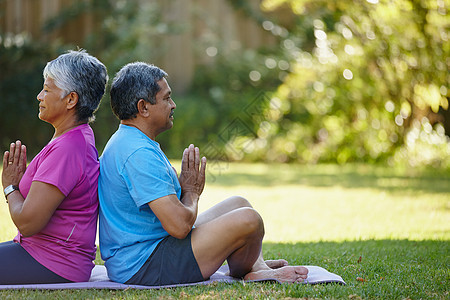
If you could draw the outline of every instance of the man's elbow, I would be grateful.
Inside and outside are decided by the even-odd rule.
[[[191,231],[196,218],[193,214],[186,214],[182,215],[178,215],[178,218],[174,219],[173,217],[170,221],[166,220],[166,222],[161,222],[163,227],[169,235],[174,237],[178,239],[184,239],[190,232]]]
[[[192,227],[190,226],[182,226],[182,227],[171,229],[173,230],[168,230],[168,233],[172,236],[178,239],[185,239],[192,229]]]

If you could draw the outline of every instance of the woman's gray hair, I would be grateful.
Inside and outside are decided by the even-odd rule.
[[[76,92],[78,95],[78,102],[76,108],[76,112],[78,121],[88,122],[92,122],[95,118],[94,114],[98,108],[101,100],[105,92],[106,86],[108,79],[107,70],[104,64],[94,57],[90,55],[83,49],[78,51],[69,51],[53,60],[48,62],[43,72],[44,79],[49,77],[53,79],[57,87],[63,90],[63,96],[67,95],[71,92]]]
[[[111,107],[115,115],[121,120],[125,120],[135,118],[138,112],[137,105],[138,101],[142,99],[152,104],[156,103],[155,95],[159,92],[160,88],[158,81],[168,76],[166,72],[156,66],[142,62],[134,62],[126,65],[117,73],[112,83],[110,92],[111,100]]]

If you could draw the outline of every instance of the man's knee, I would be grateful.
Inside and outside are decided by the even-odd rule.
[[[263,237],[264,235],[264,225],[263,220],[259,213],[257,211],[250,207],[244,207],[238,210],[241,215],[239,217],[240,223],[242,230],[243,233],[246,233],[246,235],[255,235]]]
[[[239,208],[239,207],[243,208],[245,207],[252,208],[252,206],[249,201],[245,198],[241,196],[233,196],[229,198],[229,201],[232,201],[235,207]]]

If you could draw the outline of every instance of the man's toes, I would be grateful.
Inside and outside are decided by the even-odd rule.
[[[283,267],[288,265],[288,262],[286,260],[282,259],[277,259],[279,260],[266,260],[265,262],[267,266],[273,269],[275,269]]]
[[[300,277],[294,282],[297,283],[305,283],[306,278]]]
[[[300,266],[296,266],[295,268],[295,272],[300,275],[304,275],[305,277],[305,279],[307,275],[309,270],[307,268]]]

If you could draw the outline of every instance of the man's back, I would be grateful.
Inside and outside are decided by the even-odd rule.
[[[161,197],[176,193],[180,198],[181,188],[176,175],[169,162],[157,143],[146,136],[139,129],[121,124],[118,131],[111,138],[105,148],[100,160],[99,195],[100,204],[99,223],[100,250],[111,280],[125,282],[140,269],[161,240],[168,235],[157,218],[149,207],[148,203]]]

